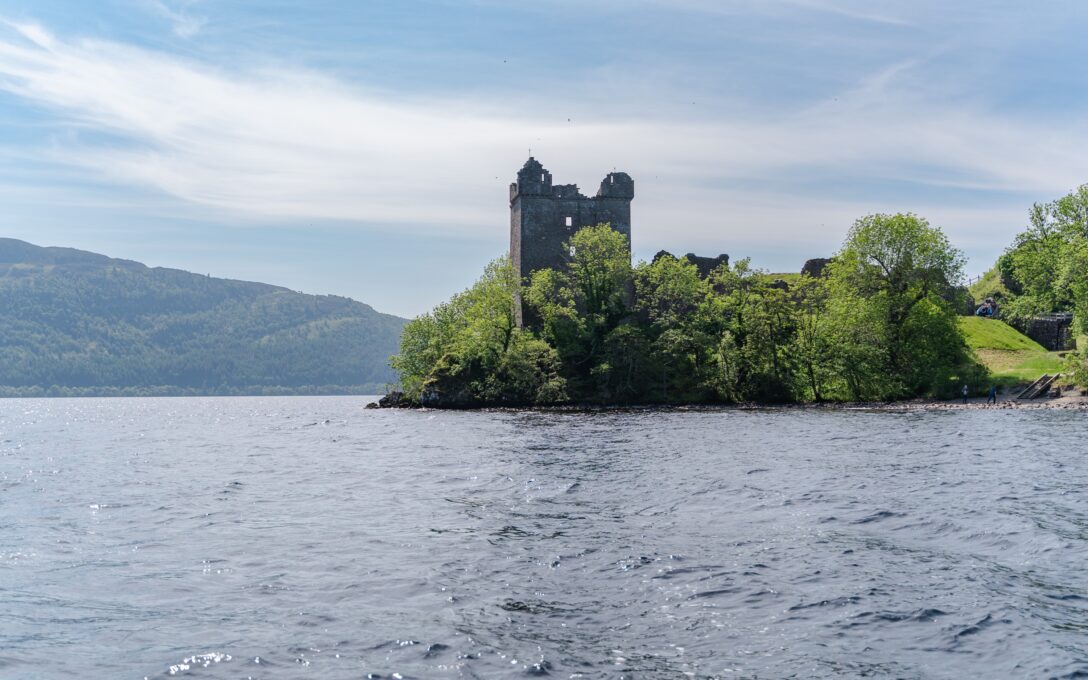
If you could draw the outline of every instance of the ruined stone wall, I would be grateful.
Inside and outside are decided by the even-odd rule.
[[[814,278],[822,277],[826,268],[831,262],[831,258],[814,258],[806,261],[803,266],[801,272],[802,275],[808,275]]]
[[[716,257],[705,257],[697,256],[692,253],[688,253],[683,258],[695,265],[701,276],[705,279],[714,270],[723,265],[729,266],[729,254],[721,254]]]
[[[1050,351],[1061,351],[1076,349],[1076,341],[1072,331],[1073,314],[1065,313],[1041,315],[1032,318],[1023,324],[1022,332]]]
[[[548,268],[561,269],[570,261],[571,254],[565,245],[576,232],[585,227],[608,222],[615,231],[626,235],[629,253],[631,233],[631,203],[634,193],[633,180],[625,173],[614,172],[605,177],[596,195],[591,198],[582,194],[576,185],[553,185],[551,174],[531,156],[518,173],[517,181],[510,185],[511,232],[510,237],[510,256],[514,267],[524,281],[535,271]]]
[[[704,257],[698,256],[692,253],[688,253],[681,258],[677,258],[667,251],[661,249],[654,257],[652,261],[656,262],[663,257],[667,257],[675,259],[683,259],[694,265],[702,278],[708,277],[712,271],[723,265],[728,266],[729,262],[729,254],[721,254],[716,257]]]

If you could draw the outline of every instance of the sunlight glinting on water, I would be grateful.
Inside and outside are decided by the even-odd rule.
[[[0,400],[0,599],[0,676],[7,678],[502,678],[528,676],[595,678],[1073,677],[1088,672],[1088,594],[1082,568],[1088,556],[1088,465],[1077,452],[1088,431],[1082,413],[1054,411],[885,412],[792,410],[677,410],[592,413],[365,411],[356,398]]]

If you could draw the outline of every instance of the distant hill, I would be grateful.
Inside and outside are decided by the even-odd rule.
[[[343,297],[306,295],[272,285],[215,278],[174,269],[151,268],[139,263],[68,248],[44,248],[13,239],[0,239],[0,395],[366,393],[374,393],[396,379],[387,361],[396,351],[405,319],[377,312],[367,305]]]

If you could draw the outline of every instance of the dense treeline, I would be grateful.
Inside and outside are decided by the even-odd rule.
[[[386,361],[395,350],[404,321],[344,297],[305,295],[271,285],[212,278],[178,270],[162,269],[71,249],[40,248],[19,241],[0,239],[0,396],[40,394],[249,394],[312,392],[374,392],[395,378]]]
[[[1016,236],[1013,243],[999,259],[996,268],[998,277],[991,277],[992,285],[982,294],[995,296],[1002,304],[1002,315],[1015,324],[1023,322],[1035,315],[1058,312],[1074,313],[1074,332],[1088,335],[1088,184],[1053,202],[1033,205],[1028,228]],[[1088,388],[1088,348],[1081,348],[1080,352],[1070,357],[1070,371],[1081,386]]]
[[[720,267],[704,277],[688,260],[665,257],[631,267],[625,238],[605,225],[580,230],[568,244],[573,255],[565,271],[543,270],[521,283],[506,258],[492,262],[476,285],[407,325],[395,363],[407,398],[426,404],[456,407],[505,404],[785,402],[837,400],[888,400],[930,395],[949,396],[965,383],[979,385],[987,374],[972,358],[955,321],[960,303],[950,282],[959,282],[964,259],[939,230],[910,214],[869,216],[858,221],[822,277],[805,276],[787,288],[751,267],[747,260]],[[525,328],[515,323],[515,295],[523,301]]]
[[[1030,225],[1025,231],[1017,235],[1013,243],[999,260],[997,266],[1007,292],[1003,312],[1005,316],[1014,320],[1026,318],[1036,314],[1056,312],[1074,312],[1081,332],[1088,332],[1088,185],[1056,201],[1033,206],[1030,216]]]

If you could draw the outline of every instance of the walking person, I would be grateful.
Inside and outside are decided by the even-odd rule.
[[[962,392],[963,404],[968,404],[968,400],[969,388],[965,383],[962,388]]]
[[[996,405],[997,397],[997,390],[996,385],[991,385],[988,394],[987,405],[992,403]]]

